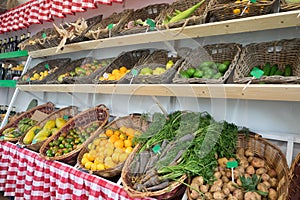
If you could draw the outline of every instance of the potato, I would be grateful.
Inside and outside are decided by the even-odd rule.
[[[210,189],[210,192],[213,193],[219,191],[221,191],[221,187],[217,185],[212,185]]]
[[[223,183],[228,183],[229,181],[228,177],[224,176],[222,176],[221,181],[222,179]]]
[[[199,185],[197,183],[193,182],[191,184],[191,188],[196,189],[194,190],[199,190]]]
[[[243,194],[242,190],[238,189],[237,189],[233,192],[233,196],[237,198],[239,200],[243,200],[244,195]]]
[[[239,148],[237,151],[237,154],[236,154],[239,159],[246,157],[245,156],[245,150],[243,148]]]
[[[239,200],[231,194],[229,195],[227,200]]]
[[[249,165],[249,163],[247,159],[243,158],[241,159],[240,160],[240,161],[239,165],[243,167],[245,170]]]
[[[200,187],[200,191],[203,193],[205,193],[209,191],[209,185],[201,185]]]
[[[268,192],[268,190],[267,186],[263,183],[259,183],[257,186],[257,189],[263,192]]]
[[[213,199],[213,195],[209,192],[205,193],[205,199]]]
[[[248,166],[246,169],[246,173],[247,173],[251,175],[255,174],[255,170],[253,166]]]
[[[230,192],[229,188],[225,188],[222,190],[225,196],[227,196],[231,193]]]
[[[198,185],[198,187],[202,185],[203,185],[204,180],[203,177],[199,176],[197,176],[193,178],[192,181],[192,185],[194,183]]]
[[[269,182],[271,186],[271,187],[276,188],[278,184],[278,182],[276,178],[271,178],[270,180],[269,178]]]
[[[261,174],[267,173],[267,169],[263,168],[260,168],[256,170],[256,174],[259,175],[263,175]]]
[[[191,194],[190,195],[192,199],[196,199],[200,196],[199,193],[194,190],[191,190]]]
[[[265,161],[259,158],[256,157],[255,156],[251,162],[251,165],[255,168],[264,168],[265,166]]]
[[[220,179],[215,181],[214,180],[213,185],[216,185],[220,187],[220,189],[223,185],[223,181]]]
[[[269,189],[268,199],[271,200],[277,200],[277,192],[272,188]]]
[[[253,157],[254,155],[254,153],[249,149],[248,148],[245,152],[245,156],[248,157]]]
[[[216,179],[220,179],[222,175],[221,172],[215,172],[214,175]]]
[[[276,177],[277,175],[276,171],[274,169],[270,169],[268,172],[268,175],[272,178]]]
[[[226,184],[228,189],[232,192],[234,192],[236,189],[237,188],[233,186],[233,182],[229,182]]]
[[[242,186],[242,183],[240,179],[238,178],[236,181],[236,182],[238,186]]]
[[[267,174],[265,173],[261,175],[261,179],[264,181],[268,181],[270,178],[271,177]]]
[[[250,163],[251,163],[254,158],[255,157],[250,156],[252,157],[248,157],[247,161]]]
[[[244,196],[244,200],[261,200],[261,196],[255,192],[246,192]]]
[[[218,191],[213,193],[213,198],[216,200],[224,200],[225,196],[221,191]]]
[[[271,184],[267,181],[263,181],[263,182],[266,186],[269,190],[271,188]]]

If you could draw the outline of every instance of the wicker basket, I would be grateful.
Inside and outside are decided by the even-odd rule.
[[[299,153],[293,162],[292,165],[290,169],[290,177],[291,179],[289,185],[289,189],[288,196],[287,200],[299,200],[300,198],[300,184],[299,186],[300,178],[300,155]]]
[[[155,50],[150,56],[146,58],[145,62],[141,65],[134,67],[138,72],[138,74],[142,68],[148,67],[153,70],[157,67],[167,68],[166,67],[166,65],[169,60],[172,60],[174,64],[172,67],[167,70],[162,74],[158,75],[140,75],[134,76],[130,73],[126,74],[124,78],[121,83],[131,83],[136,84],[143,83],[154,84],[171,83],[174,76],[178,68],[182,62],[184,60],[179,57],[168,57],[168,51],[164,50]]]
[[[53,157],[48,157],[46,156],[46,152],[49,148],[49,143],[54,140],[58,138],[62,133],[69,133],[69,132],[72,128],[79,127],[84,127],[88,126],[92,123],[96,123],[95,122],[99,124],[99,128],[89,136],[92,137],[94,133],[100,129],[106,124],[109,117],[108,109],[104,105],[100,105],[95,107],[84,111],[78,114],[66,123],[57,133],[46,140],[40,149],[39,154],[40,152],[40,156],[47,160],[54,160],[63,162],[68,164],[73,165],[76,163],[76,159],[80,151],[85,145],[87,141],[87,140],[79,146],[74,150],[64,155]]]
[[[150,54],[150,50],[146,49],[141,49],[139,50],[135,50],[121,53],[118,57],[114,59],[110,65],[109,65],[101,72],[93,79],[93,83],[98,84],[110,84],[117,83],[118,81],[122,82],[122,80],[124,77],[119,80],[99,80],[103,75],[105,73],[111,73],[114,69],[118,69],[123,66],[124,66],[128,69],[131,69],[137,65],[138,65],[144,62],[145,58]]]
[[[19,122],[20,121],[25,118],[31,118],[35,112],[35,111],[39,111],[44,113],[46,114],[50,114],[55,111],[54,110],[55,108],[53,103],[49,102],[48,103],[37,106],[21,114],[17,117],[16,116],[15,120],[10,122],[3,127],[0,131],[1,136],[3,131],[8,128],[14,127],[18,127],[17,126]],[[5,139],[5,141],[17,142],[21,136],[19,137],[9,139]]]
[[[96,76],[98,74],[104,71],[107,66],[111,63],[113,59],[106,59],[98,60],[92,57],[85,57],[87,58],[82,58],[71,62],[67,68],[69,68],[64,70],[64,73],[60,73],[60,75],[66,73],[67,72],[74,71],[76,67],[77,67],[81,66],[85,64],[92,63],[93,61],[97,61],[100,65],[101,62],[102,67],[100,67],[92,73],[90,75],[82,76],[73,76],[75,77],[69,76],[68,78],[68,76],[63,78],[63,83],[74,84],[74,83],[79,84],[85,84],[92,83],[92,81]],[[58,77],[59,75],[58,76],[55,77]]]
[[[191,55],[186,58],[182,65],[177,72],[173,80],[174,83],[181,83],[185,84],[190,83],[199,83],[216,84],[225,83],[225,82],[233,71],[236,64],[239,58],[240,53],[241,49],[241,45],[233,43],[224,43],[222,44],[217,44],[207,45],[203,47],[195,48],[197,49],[192,50]],[[180,70],[185,70],[191,67],[198,67],[201,62],[206,61],[223,62],[227,60],[231,60],[231,64],[229,65],[228,69],[223,76],[218,79],[196,78],[182,78],[180,74]]]
[[[32,51],[36,51],[41,49],[45,49],[44,48],[40,43],[39,41],[40,41],[39,39],[35,38],[30,38],[26,40],[19,44],[18,47],[22,50],[26,50],[30,52]]]
[[[63,67],[68,64],[70,60],[69,58],[60,58],[62,59],[49,60],[42,62],[38,64],[34,67],[29,70],[23,75],[18,79],[18,84],[41,84],[45,83],[49,80],[53,79],[55,75],[56,72],[61,70],[65,68]],[[33,74],[42,72],[46,70],[47,70],[46,65],[48,65],[50,70],[54,70],[53,72],[48,74],[49,75],[43,78],[45,79],[39,80],[26,80],[29,78],[33,76]]]
[[[128,21],[128,19],[132,17],[133,13],[133,9],[128,9],[118,13],[114,13],[108,17],[104,19],[99,23],[93,26],[84,36],[90,39],[95,39],[93,40],[105,38],[112,36],[115,36],[121,31],[124,26]],[[106,27],[110,24],[115,24],[113,28],[109,31]]]
[[[149,5],[140,9],[135,10],[131,19],[130,17],[127,22],[128,23],[129,21],[142,20],[143,22],[148,19],[148,18],[154,20],[156,23],[158,20],[158,18],[161,12],[169,7],[169,4],[165,3],[160,3],[162,4],[157,4]],[[127,24],[125,24],[125,26],[121,29],[123,29],[120,33],[120,35],[126,35],[131,34],[144,33],[150,30],[148,26],[136,26],[132,28],[128,29]]]
[[[298,10],[300,7],[300,3],[288,3],[284,0],[281,0],[280,3],[280,11],[285,11]]]
[[[242,1],[239,3],[235,3],[234,1],[228,0],[212,0],[209,2],[208,9],[208,17],[210,22],[217,21],[223,21],[233,19],[245,18],[246,17],[262,15],[271,13],[276,1],[274,0],[265,0],[267,1],[262,0],[262,1],[258,0],[256,3],[252,3],[248,4],[249,1]],[[243,12],[244,8],[246,10]]]
[[[44,48],[49,48],[58,46],[62,38],[59,35],[57,31],[53,28],[48,28],[44,30],[43,29],[42,37],[38,38],[37,40],[40,46],[42,46]]]
[[[36,126],[44,127],[45,124],[50,120],[55,120],[55,119],[60,117],[63,118],[64,116],[68,116],[69,118],[70,119],[76,115],[77,115],[78,111],[78,107],[74,106],[70,106],[58,110],[50,114],[47,118],[36,124]],[[18,146],[19,144],[22,148],[23,147],[27,148],[36,152],[38,152],[42,145],[46,140],[44,141],[39,142],[35,144],[27,144],[29,145],[24,144],[23,140],[26,135],[26,133],[23,135],[22,135],[18,142]]]
[[[148,126],[148,122],[140,115],[134,114],[135,115],[131,115],[119,118],[115,120],[110,123],[103,129],[95,133],[95,135],[88,140],[86,144],[81,151],[78,157],[77,162],[80,168],[85,169],[83,165],[81,163],[82,158],[85,153],[89,152],[88,145],[89,144],[93,142],[93,140],[99,136],[99,134],[105,133],[105,130],[109,128],[110,129],[118,129],[123,126],[127,127],[128,128],[133,128],[134,130],[138,130],[142,132],[146,131],[146,130]],[[119,164],[113,168],[108,169],[104,170],[91,171],[91,173],[104,177],[113,177],[121,174],[121,173],[124,163]]]
[[[188,9],[201,1],[197,0],[177,0],[170,5],[170,7],[162,11],[159,17],[158,24],[157,22],[157,27],[160,29],[171,28],[175,28],[188,26],[201,24],[205,23],[206,18],[207,14],[207,6],[209,1],[205,1],[189,18],[181,20],[177,22],[173,23],[169,23],[166,25],[163,24],[163,22],[167,17],[168,16],[172,16],[175,11],[175,10],[184,11]]]
[[[267,83],[300,83],[300,59],[299,55],[300,51],[300,39],[293,39],[291,40],[284,40],[268,42],[260,43],[255,43],[247,45],[243,48],[241,55],[234,72],[234,82],[239,83],[246,83],[250,81],[253,83],[258,83],[262,82]],[[263,66],[266,62],[270,62],[272,64],[278,64],[278,69],[283,70],[285,65],[289,64],[292,66],[293,76],[280,76],[276,75],[272,76],[263,76],[258,79],[253,79],[252,77],[248,76],[253,68],[253,67],[258,66]]]
[[[264,160],[269,168],[271,168],[275,170],[277,174],[278,181],[277,192],[277,199],[285,200],[287,196],[288,184],[287,184],[289,179],[288,172],[288,167],[287,162],[285,156],[279,148],[261,137],[260,135],[251,133],[249,134],[244,134],[240,133],[238,137],[237,147],[240,148],[249,149],[255,156],[260,158]],[[189,200],[192,200],[191,195],[191,190],[189,187],[186,192]],[[189,182],[191,184],[191,178]]]
[[[139,143],[133,150],[125,162],[124,167],[123,167],[121,176],[123,187],[131,198],[139,198],[152,197],[156,199],[171,199],[175,197],[177,197],[184,193],[184,192],[186,188],[182,183],[183,182],[187,179],[186,175],[182,176],[178,181],[172,181],[169,186],[163,189],[151,192],[141,192],[137,191],[132,188],[131,181],[129,173],[130,171],[129,169],[131,164],[134,160],[134,158],[137,153],[141,147]]]
[[[95,25],[101,22],[102,20],[103,15],[99,15],[95,16],[86,20],[88,26],[87,29],[86,29],[81,33],[82,34],[71,39],[68,39],[66,43],[67,44],[71,43],[75,43],[85,41],[89,39],[85,36],[88,31],[92,29]]]

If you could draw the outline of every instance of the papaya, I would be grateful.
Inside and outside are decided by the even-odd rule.
[[[45,138],[48,138],[49,137],[51,133],[50,130],[44,129],[43,129],[40,131],[34,136],[33,141],[44,141],[41,139]]]
[[[43,128],[45,130],[50,130],[56,126],[55,120],[50,120],[48,121],[47,121]]]
[[[60,129],[66,122],[66,120],[62,118],[56,118],[55,123],[56,128]]]
[[[23,139],[23,143],[27,145],[30,144],[31,144],[31,143],[33,139],[36,134],[41,128],[40,126],[33,126],[26,134],[24,138]]]
[[[34,138],[32,142],[32,144],[37,144],[35,143],[41,142],[47,139],[49,137],[43,136],[45,137]]]
[[[271,71],[271,67],[269,62],[268,62],[264,65],[263,69],[264,73],[263,75],[265,76],[269,76]]]
[[[292,76],[292,67],[290,65],[286,65],[284,71],[284,76]]]

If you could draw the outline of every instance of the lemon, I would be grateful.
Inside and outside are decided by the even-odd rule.
[[[86,163],[90,161],[86,158],[84,156],[81,161],[81,163],[84,167]]]
[[[97,170],[97,164],[93,163],[92,165],[91,163],[91,168],[89,168],[93,171]]]
[[[84,165],[86,169],[91,169],[91,166],[93,163],[89,161],[86,163],[84,164],[86,165]]]
[[[98,164],[97,165],[97,170],[104,170],[105,168],[104,164],[100,163]]]

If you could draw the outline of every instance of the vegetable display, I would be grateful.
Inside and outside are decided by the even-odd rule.
[[[261,66],[256,66],[254,67],[263,70],[264,73],[263,76],[276,76],[274,75],[283,76],[292,76],[293,74],[292,66],[288,64],[283,67],[285,68],[279,69],[278,64],[273,64],[272,66],[270,62],[266,62],[265,65]],[[250,73],[249,76],[252,76]]]
[[[224,122],[216,122],[208,113],[188,112],[177,111],[165,117],[164,115],[156,113],[153,117],[153,121],[150,125],[147,131],[140,136],[134,139],[142,145],[130,166],[129,173],[132,187],[138,191],[156,191],[168,187],[174,181],[178,181],[183,175],[192,176],[200,175],[204,177],[204,181],[209,183],[213,181],[212,177],[217,164],[217,159],[218,155],[232,157],[236,149],[237,129],[235,125]]]

